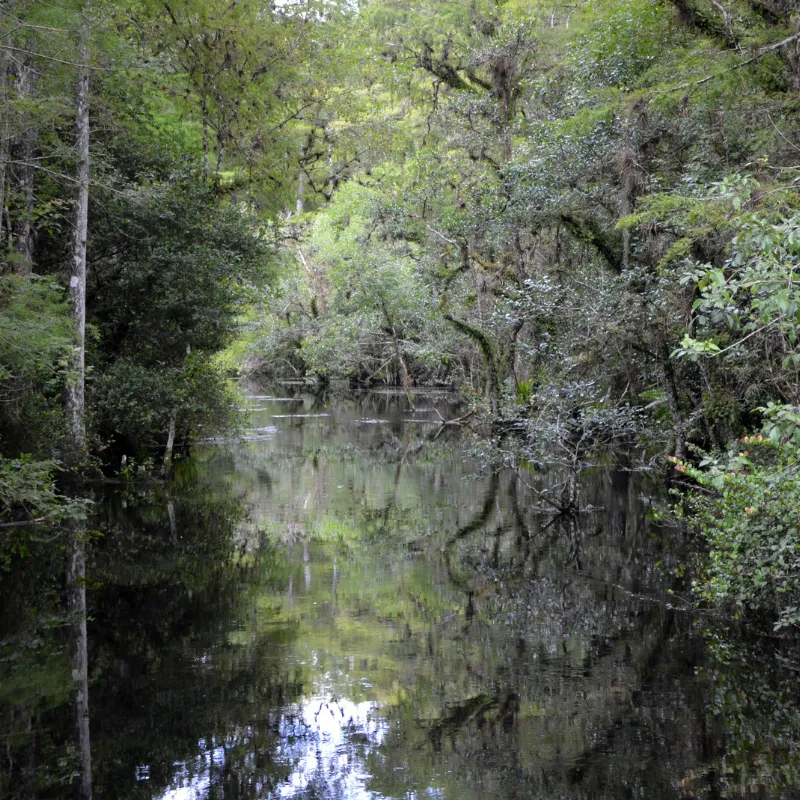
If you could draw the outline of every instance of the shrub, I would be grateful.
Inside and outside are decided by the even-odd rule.
[[[694,522],[709,547],[707,566],[695,583],[695,588],[704,599],[744,615],[770,617],[776,629],[800,623],[800,483],[797,476],[800,465],[800,449],[793,440],[760,435],[739,440],[742,446],[722,457],[706,456],[697,467],[676,461],[677,469],[696,479],[698,487],[690,492],[681,514]]]

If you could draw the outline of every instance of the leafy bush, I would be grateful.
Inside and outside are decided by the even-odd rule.
[[[118,359],[97,379],[93,396],[103,415],[99,427],[113,438],[118,449],[128,454],[141,457],[158,452],[165,447],[170,419],[174,414],[179,442],[185,442],[198,435],[210,435],[235,429],[239,421],[240,412],[234,390],[219,367],[201,355],[191,355],[180,365],[145,366],[132,359]]]
[[[66,519],[85,520],[89,501],[81,499],[67,498],[57,491],[54,480],[55,475],[59,468],[57,463],[47,460],[36,460],[28,454],[17,458],[0,458],[0,541],[0,570],[8,569],[14,556],[29,556],[31,544],[42,536],[43,526],[51,526]],[[52,539],[52,534],[46,530],[45,535]],[[38,524],[31,526],[32,521]]]
[[[690,492],[681,514],[691,520],[708,543],[709,551],[707,566],[695,583],[695,588],[704,599],[744,615],[765,615],[773,620],[776,629],[800,623],[800,482],[800,450],[794,442],[759,435],[742,439],[740,443],[745,449],[735,448],[724,457],[706,456],[696,467],[676,461],[678,470],[694,478],[700,487]]]

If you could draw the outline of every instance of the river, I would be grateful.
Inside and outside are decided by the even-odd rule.
[[[459,413],[445,394],[417,392],[413,408],[404,394],[385,392],[326,400],[287,390],[251,394],[246,436],[199,444],[170,487],[132,481],[100,496],[86,557],[89,743],[76,740],[65,626],[46,599],[62,591],[56,556],[40,556],[4,578],[0,674],[2,795],[14,798],[79,797],[81,765],[90,763],[94,797],[181,800],[221,798],[476,799],[537,798],[797,797],[800,736],[797,648],[772,637],[744,638],[730,622],[692,610],[683,564],[693,551],[683,534],[661,522],[665,502],[656,477],[606,469],[588,470],[581,480],[581,502],[588,510],[571,519],[555,518],[537,494],[556,479],[543,473],[487,470],[459,429],[438,423]]]

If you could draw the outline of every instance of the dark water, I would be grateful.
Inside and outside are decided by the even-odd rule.
[[[596,509],[573,520],[553,519],[530,487],[546,487],[555,477],[483,472],[453,428],[438,432],[436,406],[445,418],[457,413],[442,395],[418,395],[415,411],[403,396],[388,393],[324,404],[312,398],[253,397],[248,438],[200,446],[171,489],[134,482],[103,498],[87,553],[90,743],[75,738],[69,651],[71,624],[63,618],[63,553],[59,545],[40,541],[3,581],[0,788],[6,797],[78,797],[81,767],[90,755],[93,796],[113,798],[410,798],[622,798],[798,796],[800,654],[777,638],[746,639],[719,620],[688,611],[681,565],[689,552],[682,535],[651,520],[661,501],[646,476],[599,470],[583,476],[582,502]]]

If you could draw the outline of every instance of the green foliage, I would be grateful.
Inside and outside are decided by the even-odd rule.
[[[770,441],[780,444],[792,444],[796,446],[800,445],[800,407],[785,404],[778,404],[771,402],[764,407],[755,409],[765,417],[764,432]]]
[[[786,371],[785,379],[790,377],[794,367],[800,366],[800,353],[795,352],[798,342],[797,327],[800,320],[800,295],[795,274],[800,264],[800,217],[776,221],[763,215],[750,213],[741,216],[734,221],[738,232],[732,243],[731,254],[724,268],[700,267],[689,276],[700,295],[693,304],[699,336],[695,339],[687,335],[683,347],[696,353],[720,354],[721,350],[711,337],[725,333],[736,340],[724,349],[732,360],[749,356],[780,361],[780,369]],[[735,196],[734,207],[739,206]]]
[[[798,385],[800,301],[795,274],[800,262],[797,216],[781,217],[783,199],[773,208],[752,209],[754,195],[762,189],[759,182],[745,176],[733,176],[715,188],[728,207],[728,226],[735,232],[724,264],[696,266],[682,280],[693,287],[693,335],[687,332],[672,357],[727,365],[729,389],[709,386],[704,395],[704,413],[713,423],[724,419],[730,430],[740,428],[743,403],[762,397],[766,402],[754,410],[764,419],[762,434],[742,439],[748,449],[734,448],[726,455],[705,456],[696,466],[678,462],[678,469],[692,476],[701,488],[690,493],[691,516],[709,546],[709,564],[696,586],[705,599],[750,615],[771,617],[777,629],[799,623],[800,584],[795,567],[800,530],[795,523],[800,502],[797,477],[800,422]],[[785,185],[778,184],[773,194],[785,196]]]
[[[88,500],[76,498],[68,498],[57,491],[54,480],[60,466],[51,461],[37,461],[28,454],[17,458],[0,458],[0,563],[0,570],[9,570],[16,558],[30,556],[41,542],[51,543],[57,538],[53,533],[53,526],[66,520],[77,522],[85,521],[90,504]]]
[[[219,193],[217,188],[188,175],[109,202],[108,215],[98,227],[93,250],[96,260],[89,287],[91,319],[98,336],[90,354],[96,371],[90,394],[99,432],[129,454],[143,455],[143,449],[156,450],[165,446],[170,417],[175,416],[179,442],[186,442],[202,430],[228,429],[236,422],[233,399],[214,356],[234,339],[246,301],[271,276],[270,249],[254,219]]]
[[[10,274],[0,274],[0,448],[9,453],[21,448],[38,449],[52,455],[60,429],[60,411],[64,361],[72,336],[61,287],[51,279],[26,277]]]
[[[269,251],[253,218],[218,196],[216,188],[190,176],[178,176],[166,185],[153,186],[120,199],[111,206],[106,228],[98,231],[93,245],[98,262],[90,283],[91,312],[100,333],[101,351],[134,357],[144,363],[176,364],[182,361],[187,351],[213,353],[228,344],[236,329],[236,320],[250,286],[259,285],[269,276]]]
[[[556,456],[575,470],[607,449],[642,444],[643,459],[659,448],[683,455],[688,444],[719,450],[766,419],[770,435],[785,446],[800,397],[797,168],[798,68],[788,3],[619,0],[450,4],[380,0],[361,6],[316,2],[265,7],[255,0],[189,0],[183,3],[143,1],[92,9],[92,195],[89,240],[87,391],[93,448],[157,458],[174,421],[178,446],[233,424],[230,391],[222,376],[237,358],[261,359],[261,371],[280,377],[346,378],[393,383],[453,382],[518,434],[518,454],[531,461]],[[0,382],[4,453],[54,457],[65,426],[58,409],[65,376],[60,366],[70,339],[59,290],[69,256],[73,158],[74,4],[21,6],[22,26],[6,32],[37,80],[26,90],[14,59],[4,59],[3,154],[6,215],[0,223],[10,276],[0,292]]]
[[[201,431],[232,426],[231,396],[213,359],[237,336],[241,314],[271,276],[272,249],[265,242],[274,232],[274,219],[290,200],[299,163],[284,156],[295,152],[307,128],[300,109],[319,109],[322,96],[313,82],[321,47],[343,16],[330,9],[312,16],[288,8],[266,15],[258,2],[165,4],[143,1],[127,5],[99,4],[89,9],[71,2],[11,4],[14,17],[2,16],[0,52],[0,246],[5,267],[0,290],[0,445],[8,455],[32,450],[43,458],[57,457],[66,428],[61,409],[65,378],[63,365],[71,340],[63,294],[64,274],[70,261],[75,167],[74,134],[77,25],[88,22],[91,69],[91,193],[88,243],[87,417],[91,447],[113,463],[122,449],[137,454],[164,446],[169,419],[176,418],[178,448]],[[113,440],[114,454],[103,448]]]
[[[20,512],[27,518],[36,518],[46,522],[59,519],[62,512],[61,499],[54,487],[54,474],[58,466],[54,462],[33,461],[29,455],[16,459],[1,459],[0,464],[0,517],[7,519]]]
[[[627,88],[632,86],[637,78],[661,59],[678,37],[676,29],[671,23],[669,10],[666,4],[649,0],[607,0],[595,4],[587,21],[588,31],[576,39],[573,58],[575,68],[585,82],[585,87],[590,90],[604,87]]]
[[[534,391],[533,382],[530,380],[518,382],[516,388],[516,399],[518,404],[524,405],[530,402],[534,395]]]
[[[796,509],[800,506],[800,453],[794,443],[781,444],[760,435],[742,438],[741,445],[745,450],[733,449],[724,457],[706,456],[695,466],[676,461],[677,468],[697,481],[701,488],[692,492],[682,513],[699,531],[708,543],[709,553],[707,566],[695,586],[704,599],[752,617],[765,616],[773,621],[776,629],[800,623],[800,575],[796,567],[800,550],[800,531]]]
[[[180,442],[189,442],[197,437],[209,436],[236,430],[240,421],[236,394],[226,376],[216,364],[199,354],[186,357],[182,364],[174,366],[141,364],[132,359],[122,358],[116,360],[96,379],[93,391],[95,413],[102,414],[100,430],[105,431],[122,452],[140,457],[160,452],[165,445],[170,419],[174,415]]]
[[[745,2],[733,2],[723,23],[717,7],[636,0],[603,0],[558,7],[542,3],[432,9],[425,1],[408,7],[386,0],[370,4],[359,17],[365,43],[359,59],[371,75],[363,90],[387,120],[402,106],[404,115],[396,150],[368,156],[349,184],[334,187],[329,204],[295,230],[301,238],[298,266],[273,304],[260,346],[267,370],[289,377],[311,374],[399,381],[401,359],[416,380],[453,380],[472,398],[482,395],[518,429],[561,430],[558,404],[544,402],[548,417],[501,386],[549,387],[553,397],[569,396],[575,386],[593,385],[597,405],[608,411],[608,434],[591,435],[595,441],[618,441],[618,412],[631,403],[628,441],[646,429],[649,446],[683,452],[686,442],[718,447],[758,422],[749,409],[771,402],[796,402],[791,236],[797,209],[793,126],[798,110],[787,89],[793,62],[788,49],[756,50],[745,60],[740,43],[769,48],[786,37],[784,10],[764,17]],[[655,388],[664,402],[649,404],[643,395]]]
[[[287,359],[299,355],[303,368],[311,374],[329,377],[374,377],[380,373],[389,382],[402,380],[404,374],[432,376],[442,364],[444,353],[432,344],[442,325],[437,323],[430,278],[419,262],[419,250],[398,202],[382,193],[352,183],[340,188],[335,205],[317,214],[301,246],[302,269],[296,269],[277,295],[285,317],[273,323],[269,342],[263,342],[276,354],[283,340]],[[394,228],[399,237],[372,236],[377,219]]]

